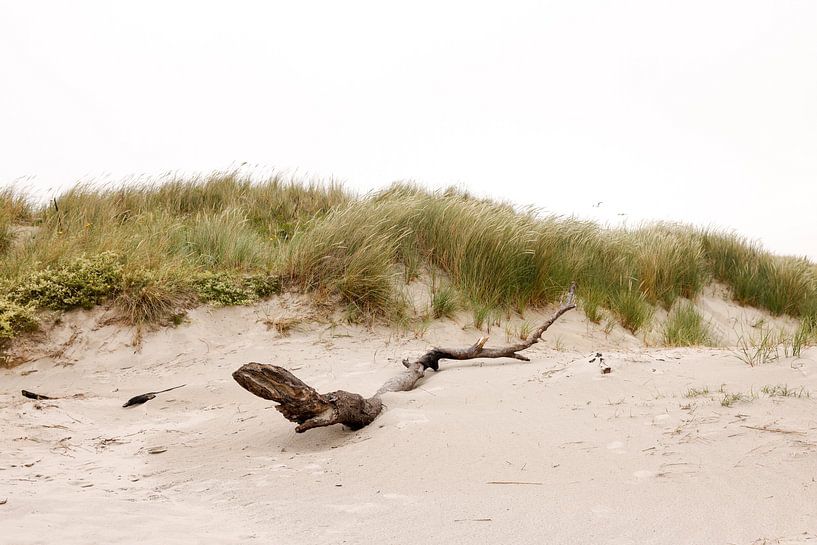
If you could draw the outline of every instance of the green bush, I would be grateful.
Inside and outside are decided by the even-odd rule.
[[[0,350],[8,343],[8,341],[16,335],[23,332],[36,330],[39,324],[33,307],[29,305],[21,305],[0,297]]]
[[[247,275],[243,277],[244,286],[254,294],[256,298],[262,299],[281,293],[282,287],[280,277],[268,274],[262,275]]]
[[[279,278],[271,275],[248,275],[243,277],[225,272],[215,272],[209,271],[197,274],[194,278],[192,284],[199,298],[203,302],[224,306],[244,305],[280,292],[281,286]]]
[[[109,251],[90,257],[82,256],[75,258],[63,266],[55,268],[50,267],[30,273],[14,286],[9,295],[12,301],[24,305],[31,304],[37,307],[58,310],[65,310],[80,307],[88,309],[102,302],[119,291],[122,277],[122,265],[117,256]]]

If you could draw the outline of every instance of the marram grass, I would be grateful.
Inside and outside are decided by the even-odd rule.
[[[103,187],[78,185],[47,204],[35,205],[13,189],[0,190],[0,302],[4,306],[5,332],[30,327],[30,309],[87,306],[109,300],[117,304],[131,323],[160,321],[197,301],[244,305],[280,289],[309,292],[360,319],[402,320],[408,308],[401,286],[424,272],[444,276],[452,297],[439,293],[433,313],[442,317],[460,308],[474,312],[475,320],[557,302],[572,281],[578,282],[580,304],[592,321],[610,315],[634,333],[650,324],[656,305],[669,310],[671,320],[679,321],[678,298],[694,299],[712,279],[728,284],[737,302],[800,318],[817,318],[817,267],[805,259],[776,256],[734,234],[673,224],[657,224],[628,229],[605,229],[594,223],[522,210],[455,191],[433,193],[405,184],[359,199],[335,185],[298,184],[275,177],[257,183],[230,172],[208,176]],[[700,342],[700,336],[669,332],[668,343]],[[13,227],[31,225],[37,232],[28,240],[16,240]],[[89,293],[78,288],[87,272]]]
[[[680,347],[695,346],[710,346],[714,344],[715,340],[709,324],[695,307],[689,302],[680,300],[673,307],[663,325],[662,335],[664,344],[668,346]]]

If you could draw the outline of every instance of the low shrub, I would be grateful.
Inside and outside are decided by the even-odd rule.
[[[255,275],[239,276],[233,273],[208,271],[195,275],[192,281],[192,286],[201,301],[221,306],[229,306],[249,304],[257,300],[281,292],[281,283],[278,277],[270,275]]]
[[[104,252],[91,257],[80,256],[59,267],[50,267],[32,272],[14,285],[9,294],[9,299],[19,304],[26,305],[30,304],[40,308],[63,310],[80,307],[88,309],[104,301],[119,291],[122,278],[122,265],[117,255],[110,252]]]
[[[0,297],[0,351],[4,348],[12,338],[20,333],[30,331],[36,330],[39,325],[33,306],[29,305],[21,305]]]

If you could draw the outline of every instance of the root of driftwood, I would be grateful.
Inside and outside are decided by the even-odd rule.
[[[405,370],[385,383],[372,397],[365,398],[360,395],[342,390],[321,394],[282,367],[252,362],[244,365],[231,374],[236,382],[252,394],[278,403],[276,409],[287,419],[298,424],[296,432],[301,433],[313,428],[342,424],[354,429],[359,429],[369,424],[379,415],[383,407],[381,397],[384,393],[412,390],[428,369],[438,370],[441,359],[464,360],[479,358],[512,358],[524,361],[530,361],[521,352],[538,342],[543,334],[559,317],[576,306],[574,300],[576,287],[574,282],[570,288],[566,299],[553,316],[531,333],[526,340],[508,346],[496,348],[484,348],[489,337],[483,337],[468,348],[434,348],[415,360],[403,359]]]

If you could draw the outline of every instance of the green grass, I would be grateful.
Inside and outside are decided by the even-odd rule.
[[[648,301],[646,296],[643,292],[637,291],[626,291],[622,290],[615,294],[610,302],[612,311],[617,315],[622,326],[632,332],[635,333],[648,324],[654,315],[655,309]]]
[[[688,389],[685,393],[685,397],[689,398],[706,397],[710,395],[710,391],[708,386],[704,386],[700,388],[695,388],[693,387]]]
[[[670,309],[674,330],[666,333],[670,343],[702,342],[701,326],[672,307],[679,298],[693,299],[713,278],[727,284],[739,302],[807,320],[817,317],[817,267],[803,259],[775,256],[734,234],[663,223],[625,229],[606,229],[594,223],[518,209],[453,190],[435,193],[404,184],[359,199],[336,185],[300,184],[274,177],[258,183],[229,172],[184,179],[172,179],[109,187],[76,186],[50,202],[37,205],[11,189],[0,190],[0,280],[9,301],[24,308],[68,309],[112,301],[132,323],[161,321],[196,302],[246,304],[283,289],[311,293],[318,299],[342,309],[354,321],[377,319],[402,322],[408,309],[401,285],[424,273],[446,277],[447,285],[433,296],[432,314],[446,317],[457,309],[471,310],[478,326],[491,325],[504,316],[557,302],[573,280],[577,281],[581,307],[592,321],[614,319],[634,333],[648,326],[657,306]],[[14,244],[11,225],[30,225],[37,231],[26,244]],[[801,346],[808,344],[812,330],[803,330]]]
[[[785,384],[783,385],[766,385],[761,388],[761,392],[765,394],[769,397],[784,397],[807,398],[811,398],[810,393],[804,387],[796,388],[792,388]]]
[[[698,311],[691,303],[679,301],[671,310],[663,326],[662,337],[665,345],[677,347],[690,346],[709,346],[713,344],[713,337],[709,325]]]
[[[742,393],[732,393],[725,391],[722,387],[721,391],[722,397],[720,402],[721,406],[728,408],[739,402],[751,401],[754,397],[754,394],[747,395]]]
[[[458,293],[450,286],[444,286],[437,289],[432,295],[431,304],[432,315],[435,319],[444,317],[451,318],[460,307]]]
[[[769,325],[762,321],[747,334],[743,329],[739,332],[737,347],[732,351],[740,360],[753,367],[778,360],[783,352],[783,357],[788,357],[793,348],[791,338],[787,336],[785,331],[778,329],[774,329]]]
[[[803,348],[817,344],[817,315],[809,315],[802,318],[799,325],[792,338],[792,355],[795,357],[800,357]]]

